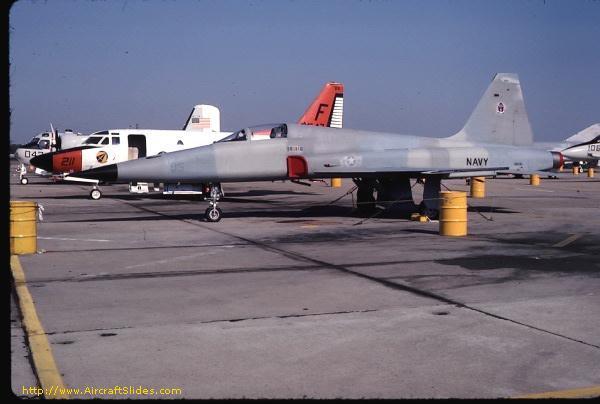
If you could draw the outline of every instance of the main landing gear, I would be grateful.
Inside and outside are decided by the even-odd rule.
[[[210,187],[209,197],[204,199],[209,201],[210,206],[206,209],[205,214],[205,219],[209,222],[218,222],[221,218],[222,214],[222,210],[217,206],[219,200],[223,194],[221,189],[220,184],[210,184],[209,189]]]

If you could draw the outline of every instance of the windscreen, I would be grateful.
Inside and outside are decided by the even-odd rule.
[[[237,131],[226,137],[218,141],[218,143],[226,142],[239,141],[243,141],[247,140],[245,129],[244,129]]]
[[[248,140],[249,135],[252,139],[287,138],[287,124],[267,124],[265,125],[260,125],[247,128],[235,132],[219,141],[220,142],[243,141]]]
[[[99,144],[103,137],[97,136],[90,136],[88,139],[87,138],[83,144],[90,145],[95,144]]]

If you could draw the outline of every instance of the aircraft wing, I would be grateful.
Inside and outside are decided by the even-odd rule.
[[[511,175],[520,176],[525,175],[529,176],[533,175],[537,175],[543,178],[568,178],[572,177],[572,173],[553,171],[548,170],[542,171],[523,171],[507,170],[499,171],[498,174],[505,175]]]
[[[400,169],[390,167],[376,170],[354,169],[350,169],[335,171],[318,171],[314,173],[317,175],[327,176],[336,175],[342,177],[384,176],[392,176],[398,174],[410,175],[416,177],[422,175],[439,175],[448,178],[458,178],[478,176],[493,176],[504,170],[508,170],[510,167],[489,167],[484,170],[462,169],[443,168],[432,170],[431,167],[425,168],[412,168]]]
[[[391,149],[379,151],[350,154],[341,153],[322,155],[318,155],[308,159],[308,166],[313,167],[314,175],[322,175],[326,178],[331,176],[348,177],[379,176],[391,176],[399,174],[409,175],[415,177],[425,175],[437,175],[448,178],[454,178],[478,176],[493,176],[499,171],[508,170],[509,166],[494,166],[488,165],[489,157],[470,158],[475,154],[466,152],[460,148],[414,148],[412,149]],[[482,150],[476,155],[483,156],[488,156],[487,150]],[[468,161],[474,165],[465,167],[464,161]]]

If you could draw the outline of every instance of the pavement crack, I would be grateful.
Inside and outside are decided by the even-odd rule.
[[[260,267],[248,268],[235,268],[211,270],[195,269],[190,270],[168,271],[146,272],[112,274],[90,275],[83,277],[59,278],[42,278],[29,281],[27,283],[33,285],[42,283],[65,282],[86,282],[149,278],[162,278],[177,277],[220,274],[242,273],[278,272],[295,271],[314,271],[323,269],[320,265],[305,266],[284,266],[269,268]]]
[[[109,331],[127,329],[131,329],[135,327],[129,326],[123,326],[121,327],[115,327],[99,328],[91,329],[71,330],[47,332],[46,331],[45,335],[59,335],[75,333],[86,332],[105,331]]]
[[[215,244],[193,245],[180,245],[158,246],[125,247],[107,248],[80,249],[74,250],[45,250],[44,254],[59,253],[69,253],[92,252],[121,251],[144,250],[170,249],[203,248],[237,247],[242,247],[248,245],[243,243],[227,243],[223,244]]]
[[[318,316],[347,314],[373,312],[378,311],[378,309],[367,309],[363,310],[352,310],[346,311],[324,312],[318,313],[296,314],[283,315],[273,316],[263,316],[243,318],[225,319],[212,320],[202,321],[198,324],[224,323],[222,322],[237,322],[253,320],[274,319],[296,318],[307,317],[314,317]]]

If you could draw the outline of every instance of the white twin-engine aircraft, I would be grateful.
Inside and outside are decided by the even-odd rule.
[[[25,175],[29,165],[35,167],[35,173],[42,176],[52,176],[63,177],[67,173],[100,166],[106,155],[106,161],[117,162],[126,160],[140,152],[137,148],[131,151],[127,150],[127,144],[120,145],[118,137],[104,138],[109,131],[94,132],[90,136],[72,132],[69,128],[63,133],[56,130],[51,126],[51,130],[37,135],[29,142],[17,149],[15,156],[20,163],[20,182],[24,185],[28,183],[28,179]],[[195,105],[182,130],[152,130],[150,142],[159,146],[168,139],[157,138],[156,135],[168,133],[183,134],[185,141],[189,137],[197,137],[198,132],[220,132],[220,114],[219,109],[211,105]],[[140,129],[113,129],[110,133],[125,135],[140,133]],[[75,156],[70,154],[68,159],[64,159],[67,153],[75,152]],[[192,144],[202,144],[193,138]],[[181,148],[170,148],[170,152]],[[105,153],[97,157],[100,150]],[[152,144],[148,148],[153,149]],[[149,131],[143,129],[144,133]],[[219,134],[214,137],[219,138]]]
[[[65,175],[107,164],[119,162],[211,143],[228,135],[228,132],[220,132],[220,111],[216,106],[200,104],[194,107],[182,130],[114,129],[94,132],[78,145],[37,154],[32,157],[29,163],[44,172],[60,176],[66,180],[96,184],[98,182],[73,177],[66,177]],[[129,187],[131,192],[147,192],[148,184],[137,184]],[[101,194],[93,188],[92,193],[94,199],[101,198]]]

